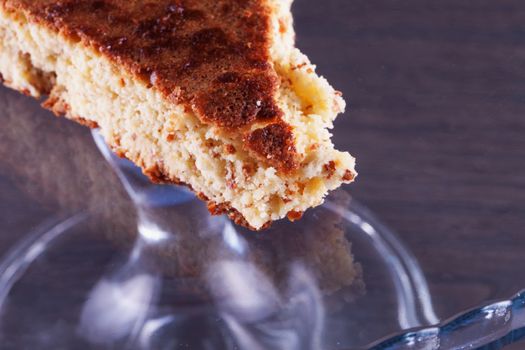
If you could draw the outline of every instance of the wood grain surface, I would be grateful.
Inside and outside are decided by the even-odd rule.
[[[357,181],[348,187],[355,198],[365,205],[394,230],[418,260],[428,281],[436,315],[443,320],[469,308],[491,301],[509,297],[525,287],[525,105],[525,1],[515,0],[295,0],[294,11],[298,45],[318,66],[318,71],[343,93],[348,103],[347,112],[338,119],[334,132],[336,145],[356,155],[359,174]],[[20,217],[0,215],[4,230],[33,228],[41,208],[26,208],[12,210],[21,213]],[[384,315],[367,315],[371,329],[377,324],[379,334],[389,327],[380,323],[395,320],[387,310]],[[382,293],[367,277],[367,261],[361,261],[369,293]],[[0,181],[0,194],[5,197],[19,195],[11,190],[12,184]],[[0,252],[4,252],[17,237],[4,235],[0,239]],[[510,349],[522,349],[525,345],[519,343]],[[22,217],[25,210],[33,213],[27,218]]]
[[[525,287],[525,101],[525,2],[518,0],[432,0],[326,0],[321,3],[311,0],[298,0],[294,7],[299,46],[319,66],[318,70],[343,92],[350,108],[336,123],[336,142],[341,148],[350,150],[357,158],[360,175],[357,182],[351,186],[353,194],[399,234],[418,259],[429,281],[438,315],[443,319],[488,300],[507,297]]]

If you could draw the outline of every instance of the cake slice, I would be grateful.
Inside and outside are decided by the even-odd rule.
[[[336,115],[345,109],[343,98],[323,78],[318,76],[308,58],[295,48],[290,7],[292,1],[274,0],[155,0],[0,0],[0,77],[4,84],[34,97],[46,96],[44,106],[54,112],[89,126],[98,128],[114,151],[136,163],[153,181],[186,184],[205,201],[213,214],[227,213],[236,223],[255,229],[261,229],[271,222],[286,216],[293,220],[299,218],[305,209],[321,204],[326,193],[355,178],[354,159],[348,154],[334,149],[329,131]]]

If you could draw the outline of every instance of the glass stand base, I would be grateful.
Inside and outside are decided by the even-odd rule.
[[[226,218],[210,216],[204,204],[182,187],[151,184],[133,164],[112,155],[95,131],[95,140],[103,155],[115,171],[135,205],[136,213],[121,213],[128,226],[115,226],[111,219],[92,210],[70,214],[47,221],[37,229],[20,236],[19,240],[0,261],[0,331],[1,347],[7,349],[287,349],[424,349],[480,347],[498,340],[518,339],[525,324],[524,294],[473,311],[438,326],[441,321],[435,313],[425,277],[416,260],[396,236],[344,190],[334,191],[322,206],[308,211],[298,223],[278,222],[263,232],[251,232],[234,225]],[[401,335],[385,339],[393,330]]]

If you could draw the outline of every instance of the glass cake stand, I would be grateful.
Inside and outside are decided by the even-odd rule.
[[[486,304],[447,320],[437,317],[426,277],[417,260],[400,239],[343,189],[331,194],[323,206],[309,211],[297,223],[279,222],[264,232],[255,233],[233,225],[227,218],[210,216],[203,203],[183,187],[151,184],[133,164],[112,154],[95,130],[93,134],[94,144],[85,130],[66,122],[33,118],[37,110],[22,97],[2,90],[7,131],[2,137],[3,147],[11,151],[2,155],[0,184],[2,229],[0,272],[0,338],[3,349],[456,349],[483,347],[497,348],[522,338],[525,322],[525,296],[519,293],[513,298]],[[22,132],[37,136],[26,147],[20,143]],[[21,157],[27,161],[20,166]]]

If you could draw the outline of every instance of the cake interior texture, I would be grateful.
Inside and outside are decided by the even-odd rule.
[[[46,97],[43,105],[56,113],[92,127],[98,127],[107,142],[116,153],[131,160],[143,169],[144,173],[156,181],[186,184],[202,198],[206,200],[212,213],[228,213],[237,223],[259,230],[272,221],[287,217],[295,220],[307,209],[321,204],[327,192],[352,181],[356,176],[354,158],[347,153],[335,150],[330,139],[334,119],[345,107],[341,94],[333,89],[326,80],[315,73],[315,67],[294,45],[294,35],[290,9],[291,1],[268,0],[266,5],[272,10],[270,57],[279,81],[275,98],[283,114],[282,118],[292,129],[293,143],[298,159],[298,165],[293,171],[284,172],[254,156],[246,148],[245,140],[219,126],[204,122],[183,104],[174,102],[94,47],[56,31],[36,20],[27,11],[9,6],[5,0],[0,2],[0,77],[5,85],[37,98]]]

